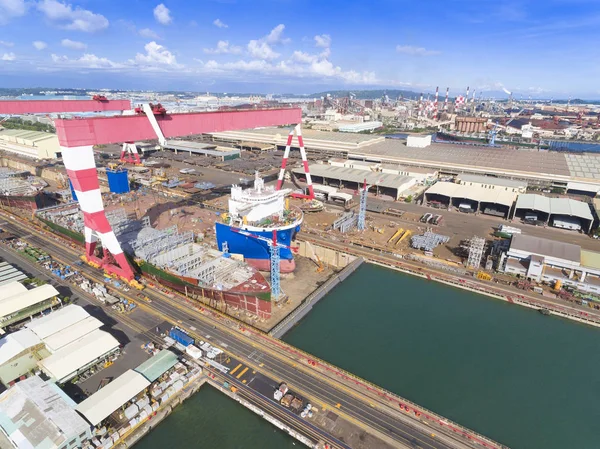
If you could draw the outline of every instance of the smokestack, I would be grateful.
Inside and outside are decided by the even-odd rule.
[[[476,94],[476,90],[474,90],[472,95],[472,99],[471,102],[473,103],[475,100]]]
[[[434,108],[434,118],[438,119],[437,118],[438,114],[438,99],[439,87],[440,86],[436,87],[435,97]]]
[[[445,99],[444,106],[444,111],[447,111],[448,109],[448,105],[449,91],[449,87],[447,87]]]
[[[468,85],[466,92],[465,102],[467,102],[469,97],[469,93],[470,89]]]

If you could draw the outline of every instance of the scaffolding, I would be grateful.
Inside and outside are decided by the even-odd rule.
[[[470,239],[469,246],[469,253],[467,263],[467,268],[477,269],[480,267],[482,258],[484,253],[486,244],[485,239],[480,237],[475,236]]]
[[[358,218],[357,223],[357,230],[361,231],[365,230],[366,224],[365,225],[366,219],[367,201],[368,189],[365,179],[365,184],[360,194],[360,202]]]
[[[272,295],[276,301],[279,300],[282,295],[280,284],[280,247],[276,245],[271,244],[269,247],[271,255],[270,265],[271,267],[271,287]]]
[[[354,228],[357,224],[359,216],[354,212],[348,212],[341,217],[337,219],[333,222],[332,226],[334,230],[338,230],[342,233],[345,233]]]
[[[421,235],[416,235],[411,238],[411,244],[412,248],[426,251],[430,252],[434,249],[441,244],[447,243],[450,239],[450,237],[428,231]]]

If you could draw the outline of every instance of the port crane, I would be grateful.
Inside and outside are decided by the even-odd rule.
[[[54,122],[61,149],[62,160],[84,217],[85,261],[91,265],[98,267],[131,283],[135,282],[134,270],[127,259],[105,214],[94,155],[93,145],[122,143],[214,132],[270,126],[295,124],[301,122],[301,108],[280,108],[252,110],[198,112],[175,114],[163,113],[162,108],[153,108],[149,105],[142,106],[140,113],[132,112],[130,100],[109,100],[99,96],[88,100],[14,100],[0,101],[0,115],[18,115],[34,113],[42,114],[53,113],[59,114],[88,112],[113,111],[121,115],[66,118],[59,116]],[[99,241],[102,245],[104,257],[100,259],[94,252]]]
[[[270,253],[271,292],[277,301],[282,295],[280,284],[280,249],[285,248],[294,252],[298,252],[298,247],[293,247],[277,242],[277,231],[273,230],[272,238],[263,237],[241,229],[236,228],[232,228],[232,231],[251,238],[264,242],[268,245]]]
[[[493,147],[495,146],[495,142],[498,130],[497,129],[499,125],[498,121],[496,121],[492,130],[491,129],[488,135],[489,141],[488,146]],[[503,125],[505,128],[523,112],[524,112],[526,108],[522,108],[521,110]]]

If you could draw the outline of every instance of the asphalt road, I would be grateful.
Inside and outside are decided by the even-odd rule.
[[[201,313],[148,288],[144,292],[153,302],[149,304],[139,304],[152,309],[163,317],[185,328],[195,337],[210,341],[230,353],[235,357],[281,381],[286,381],[290,386],[314,402],[319,403],[361,427],[367,427],[377,431],[384,440],[392,440],[397,447],[419,448],[450,448],[473,447],[468,440],[450,433],[446,433],[440,428],[433,431],[436,435],[432,437],[432,428],[411,417],[402,415],[394,410],[385,399],[377,399],[367,396],[358,387],[351,388],[334,378],[308,368],[298,369],[299,362],[275,345],[267,346],[267,342],[257,340],[253,341],[213,319]],[[56,257],[72,264],[78,260],[79,253],[69,247],[62,246],[60,241],[47,241],[38,236],[34,229],[22,230],[18,222],[7,221],[2,227],[16,235],[27,235],[27,240],[44,249]],[[79,270],[95,277],[100,277],[98,271],[84,264]]]

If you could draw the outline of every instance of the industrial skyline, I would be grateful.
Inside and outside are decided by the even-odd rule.
[[[485,2],[464,1],[407,3],[384,1],[370,2],[316,2],[308,0],[297,4],[264,0],[254,2],[214,1],[198,6],[178,0],[136,3],[44,0],[29,3],[22,0],[0,0],[0,73],[5,87],[50,86],[165,90],[174,88],[200,91],[296,93],[306,93],[335,88],[400,88],[429,91],[439,85],[462,91],[467,84],[481,91],[502,92],[502,88],[535,98],[600,98],[600,90],[594,85],[598,68],[589,62],[594,60],[596,51],[589,43],[597,38],[600,7],[596,2],[555,0],[542,3],[505,1]]]

